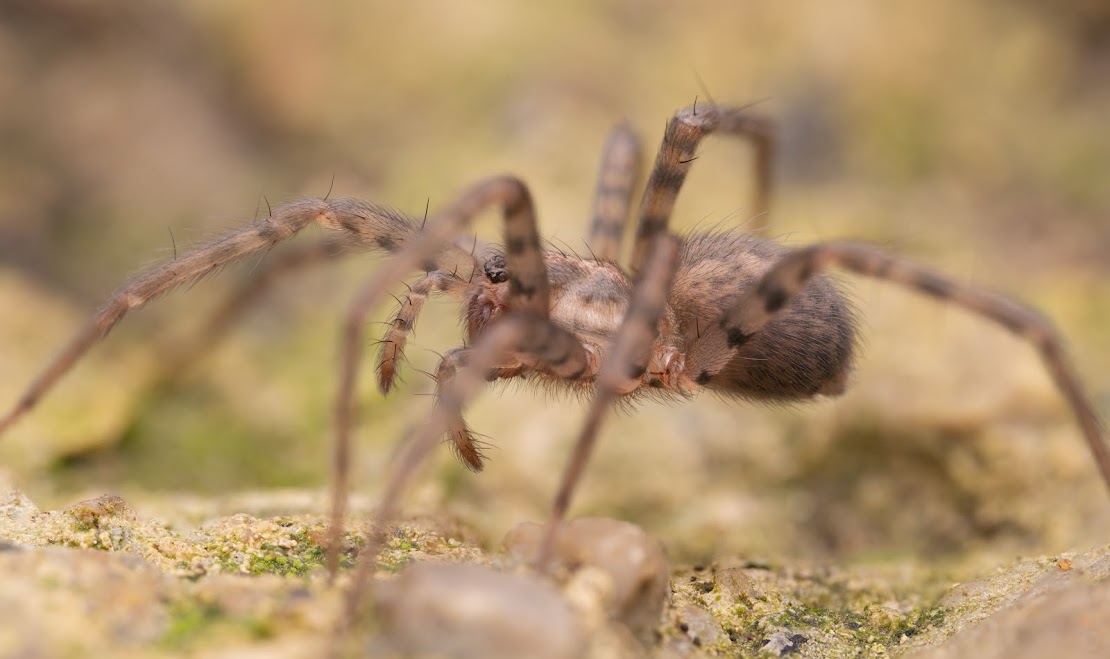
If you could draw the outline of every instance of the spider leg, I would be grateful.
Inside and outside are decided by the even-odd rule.
[[[460,414],[448,419],[447,428],[448,437],[454,454],[471,470],[477,472],[482,470],[485,456],[479,445],[473,438],[473,434]],[[447,352],[441,360],[435,374],[437,399],[442,398],[444,390],[449,387],[459,371],[469,363],[470,348],[457,348]]]
[[[384,541],[387,521],[393,518],[398,499],[408,480],[435,446],[440,436],[461,413],[463,402],[480,388],[485,379],[485,372],[505,359],[512,341],[516,339],[520,332],[515,315],[508,315],[481,337],[470,351],[469,365],[461,370],[439,394],[437,404],[423,423],[406,436],[389,471],[385,487],[372,518],[374,523],[367,535],[367,542],[361,551],[345,600],[345,605],[334,635],[336,640],[340,639],[358,617],[370,578],[375,568],[378,553]],[[329,551],[338,546],[333,537]]]
[[[273,208],[270,214],[245,227],[192,250],[134,279],[109,299],[28,387],[12,409],[0,418],[0,435],[32,408],[41,398],[97,341],[105,336],[130,310],[142,307],[159,296],[177,287],[195,283],[236,261],[271,248],[314,223],[345,234],[346,241],[394,252],[419,233],[417,227],[407,218],[384,207],[353,199],[308,199]],[[452,263],[457,261],[474,262],[462,249],[448,247],[437,253],[427,250],[437,269],[450,269]],[[435,245],[447,245],[441,238],[434,238]]]
[[[641,159],[641,146],[638,138],[629,126],[621,124],[612,131],[603,148],[602,160],[595,192],[590,230],[587,244],[597,258],[616,262],[619,258],[625,225],[628,218],[632,195]]]
[[[697,347],[699,354],[690,356],[690,361],[699,360],[709,373],[719,371],[737,350],[787,305],[791,297],[802,291],[809,279],[817,273],[834,265],[864,275],[897,283],[929,296],[955,304],[987,318],[1029,341],[1039,352],[1056,385],[1072,409],[1103,479],[1110,488],[1110,452],[1103,436],[1103,427],[1066,353],[1063,342],[1057,331],[1043,315],[1008,298],[956,280],[930,269],[890,255],[873,246],[849,242],[831,242],[818,244],[790,252],[766,273],[758,284],[745,292],[720,321],[720,330],[704,337]]]
[[[583,472],[594,445],[604,416],[630,379],[639,379],[644,373],[648,364],[652,345],[658,334],[658,325],[668,299],[678,261],[679,241],[667,233],[657,235],[644,267],[637,278],[627,312],[613,341],[603,358],[596,381],[596,390],[585,422],[574,447],[571,458],[564,469],[537,559],[537,567],[543,569],[550,558],[559,524],[565,516],[574,490]]]
[[[596,350],[581,343],[570,334],[559,329],[551,323],[539,326],[535,334],[522,338],[506,360],[488,369],[485,376],[486,380],[508,379],[522,375],[526,370],[536,370],[566,380],[581,380],[591,378],[597,371],[598,360]],[[479,472],[484,468],[485,453],[460,413],[449,421],[447,431],[449,441],[456,456],[472,471]],[[441,360],[436,372],[437,400],[456,376],[459,370],[469,365],[471,349],[460,348],[448,351]]]
[[[187,339],[167,346],[163,353],[165,357],[153,379],[152,387],[158,387],[173,379],[218,345],[233,325],[283,278],[302,269],[340,256],[347,241],[340,237],[332,237],[290,249],[268,259],[231,295],[218,306],[205,321],[202,327]]]
[[[532,199],[526,188],[521,187],[519,198],[506,204],[504,222],[505,255],[509,289],[506,305],[511,310],[529,312],[545,318],[549,315],[549,285]]]
[[[742,108],[729,108],[710,105],[695,106],[678,111],[669,121],[641,202],[639,222],[630,267],[634,273],[640,269],[652,238],[666,229],[678,194],[696,154],[697,146],[705,135],[718,131],[742,136],[751,140],[755,147],[755,183],[753,209],[756,216],[765,216],[768,209],[772,173],[773,123]]]
[[[400,305],[382,340],[377,365],[379,390],[385,395],[389,392],[395,379],[398,358],[402,355],[408,335],[413,330],[416,319],[429,295],[434,292],[445,293],[461,298],[474,287],[470,282],[454,275],[450,272],[434,271],[427,274],[411,286],[408,292],[401,300]]]
[[[500,366],[522,357],[535,363],[538,369],[564,379],[581,379],[595,376],[599,365],[596,354],[588,351],[575,336],[555,325],[544,317],[528,312],[508,312],[480,336],[473,347],[465,351],[466,364],[441,385],[436,405],[430,416],[406,438],[389,473],[384,490],[373,517],[376,527],[369,531],[345,601],[344,613],[336,635],[342,634],[358,616],[370,576],[375,568],[377,555],[384,541],[385,525],[394,515],[398,499],[406,484],[448,428],[460,417],[464,406],[482,387],[491,373]]]
[[[508,282],[508,294],[504,303],[509,313],[522,313],[546,320],[549,313],[549,284],[531,195],[522,183],[516,182],[514,188],[501,191],[504,209],[505,270]],[[507,365],[499,365],[493,377],[511,377],[521,374],[527,368],[535,368],[562,379],[579,379],[596,374],[596,351],[576,342],[574,347],[567,347],[544,331],[525,337],[517,348],[515,361]],[[469,468],[482,470],[482,455],[475,445],[473,435],[460,417],[450,425],[454,446]],[[560,351],[554,360],[544,357],[552,349]],[[404,343],[395,343],[384,346],[383,355],[392,348]],[[402,303],[402,314],[413,305]],[[381,383],[385,382],[385,369],[383,369]],[[411,313],[415,314],[418,307],[412,307]],[[340,456],[336,456],[336,466],[340,461]],[[406,322],[402,317],[400,329]],[[392,333],[385,338],[395,338]],[[562,337],[572,336],[563,332]]]
[[[331,526],[327,561],[330,575],[334,578],[339,564],[339,550],[348,489],[350,451],[354,412],[353,400],[362,348],[362,333],[365,317],[392,283],[422,264],[426,272],[452,269],[443,265],[443,251],[453,238],[477,214],[492,205],[502,206],[509,287],[506,303],[509,309],[545,318],[548,312],[549,287],[537,230],[533,203],[528,189],[518,178],[503,176],[483,180],[463,192],[451,206],[426,222],[423,230],[418,233],[359,290],[348,311],[341,350],[341,371],[336,403]],[[473,264],[473,258],[469,253],[457,248]]]
[[[485,455],[480,444],[475,438],[474,434],[466,423],[460,412],[448,420],[446,431],[453,452],[460,461],[472,471],[479,472],[484,468]],[[472,348],[457,348],[447,352],[440,361],[435,374],[437,400],[443,397],[445,390],[450,386],[460,370],[470,365]],[[495,365],[486,372],[485,379],[489,381],[496,379],[514,377],[522,373],[523,369],[520,363],[508,358],[504,363]]]

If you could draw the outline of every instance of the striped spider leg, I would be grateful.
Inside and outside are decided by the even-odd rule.
[[[200,246],[134,279],[110,297],[28,386],[12,408],[0,417],[0,435],[32,409],[82,357],[95,343],[105,336],[131,311],[144,306],[159,296],[179,287],[193,284],[231,264],[252,255],[263,253],[314,223],[336,232],[343,243],[394,252],[420,234],[419,227],[407,218],[385,207],[354,199],[306,199],[275,208],[265,217],[209,243]],[[458,262],[473,263],[472,257],[464,250],[445,248],[436,242],[435,269],[452,271]],[[421,264],[418,260],[408,265],[413,268]]]

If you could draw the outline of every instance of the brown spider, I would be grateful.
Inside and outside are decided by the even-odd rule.
[[[346,321],[340,394],[336,409],[335,482],[330,566],[334,569],[347,483],[353,393],[365,316],[391,284],[419,267],[427,273],[410,287],[384,337],[378,363],[378,384],[383,393],[391,389],[406,339],[428,295],[442,292],[462,300],[468,346],[447,352],[436,371],[438,404],[409,439],[390,474],[377,518],[389,519],[402,487],[420,461],[446,431],[461,459],[473,470],[482,469],[483,455],[461,416],[462,406],[487,380],[522,377],[593,391],[593,403],[556,497],[541,566],[589,454],[604,412],[619,398],[647,394],[690,396],[705,389],[742,399],[780,401],[841,393],[852,365],[855,325],[850,307],[821,271],[832,266],[895,282],[988,317],[1034,344],[1075,414],[1105,481],[1110,487],[1110,458],[1098,419],[1064,353],[1062,342],[1045,317],[1012,301],[861,244],[837,241],[791,250],[750,234],[724,230],[676,238],[666,231],[674,203],[703,136],[718,131],[748,137],[756,144],[756,210],[766,211],[772,139],[771,124],[746,110],[698,105],[678,111],[669,122],[641,202],[632,255],[626,271],[617,263],[639,159],[639,142],[626,127],[615,130],[604,151],[589,239],[593,257],[579,258],[542,250],[531,196],[522,181],[509,177],[488,178],[465,191],[451,206],[422,225],[384,207],[352,199],[310,199],[275,208],[268,216],[139,277],[113,296],[44,371],[0,423],[0,433],[27,411],[95,343],[130,310],[177,286],[193,282],[231,262],[268,249],[314,222],[341,235],[341,241],[394,253],[357,295]],[[493,204],[503,208],[505,252],[481,259],[450,241],[474,215]],[[361,560],[347,605],[353,613],[374,563],[372,550]],[[301,261],[335,253],[326,245]]]

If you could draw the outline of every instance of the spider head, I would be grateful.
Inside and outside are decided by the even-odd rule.
[[[466,306],[468,336],[473,339],[480,335],[488,324],[506,310],[505,301],[509,287],[508,281],[509,277],[505,257],[500,254],[495,254],[484,260],[483,271],[488,282],[473,288]]]
[[[486,278],[492,283],[501,283],[507,281],[508,277],[505,258],[503,255],[495,254],[485,261],[483,268]]]

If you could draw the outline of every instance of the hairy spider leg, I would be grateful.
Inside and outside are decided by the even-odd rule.
[[[0,435],[36,405],[43,395],[53,387],[96,342],[105,336],[131,310],[140,308],[159,296],[177,287],[194,283],[245,257],[268,250],[314,223],[341,233],[352,243],[394,252],[419,232],[418,228],[407,218],[385,207],[354,199],[309,199],[294,202],[272,209],[271,213],[247,226],[192,250],[136,278],[112,295],[31,383],[17,402],[0,420]],[[434,269],[450,269],[460,255],[470,261],[470,255],[460,249],[447,249],[438,254]]]
[[[552,512],[541,543],[536,565],[541,570],[546,567],[555,543],[558,526],[565,516],[575,489],[593,449],[604,416],[630,380],[639,380],[647,368],[653,343],[659,333],[658,325],[666,306],[678,261],[679,241],[668,233],[657,234],[644,268],[636,279],[628,309],[614,340],[603,357],[596,381],[594,396],[584,424],[562,475],[559,488],[553,501]]]
[[[481,390],[491,372],[503,364],[525,359],[534,363],[536,368],[560,378],[596,376],[599,363],[574,335],[558,327],[545,317],[528,311],[510,311],[490,326],[466,352],[466,366],[452,373],[451,377],[440,383],[436,406],[429,417],[406,438],[388,475],[385,487],[373,516],[374,523],[369,531],[345,599],[345,605],[337,636],[341,636],[357,618],[386,533],[386,523],[395,516],[397,502],[406,484],[445,432],[461,415],[465,403]]]
[[[620,259],[623,236],[628,218],[638,171],[640,166],[642,149],[638,138],[629,125],[621,124],[610,133],[603,148],[602,157],[596,184],[589,235],[587,243],[596,258],[615,262]]]
[[[408,336],[414,328],[416,319],[429,295],[433,293],[447,294],[459,299],[463,298],[474,286],[469,279],[464,279],[453,273],[440,270],[428,273],[410,286],[406,294],[401,298],[399,308],[390,322],[382,341],[377,364],[379,390],[384,394],[389,393],[395,379],[398,359],[402,356]]]
[[[968,284],[907,260],[890,255],[871,245],[841,241],[816,244],[789,252],[763,276],[759,283],[742,294],[720,321],[721,331],[705,337],[705,341],[696,345],[687,362],[710,373],[723,367],[737,350],[758,332],[799,293],[816,274],[834,265],[859,274],[896,283],[937,299],[950,302],[991,320],[1032,344],[1038,351],[1056,385],[1073,411],[1104,482],[1110,489],[1110,451],[1106,444],[1103,426],[1070,361],[1058,332],[1046,317],[1008,297]]]
[[[549,286],[543,261],[532,198],[524,182],[509,176],[499,176],[483,180],[467,189],[444,211],[427,221],[425,227],[358,291],[347,313],[341,350],[341,369],[335,412],[335,438],[333,458],[333,489],[331,523],[327,562],[330,575],[333,579],[339,567],[339,554],[349,481],[349,468],[354,411],[353,401],[362,349],[362,334],[366,316],[391,283],[422,263],[427,272],[448,270],[436,257],[474,216],[490,206],[501,206],[503,213],[503,223],[509,291],[506,305],[508,309],[530,314],[547,321]]]
[[[639,218],[630,266],[631,272],[636,272],[641,268],[651,241],[656,234],[666,230],[674,207],[675,201],[692,163],[696,158],[697,147],[704,136],[717,131],[744,137],[751,140],[755,146],[755,166],[753,212],[758,216],[764,216],[768,211],[772,172],[772,158],[774,139],[773,124],[768,119],[755,115],[745,108],[731,108],[708,105],[695,105],[678,111],[669,121],[641,202]]]
[[[152,379],[150,388],[156,388],[171,381],[200,360],[222,341],[231,328],[275,286],[280,280],[309,267],[341,256],[348,241],[338,235],[326,239],[296,246],[265,260],[207,317],[201,327],[188,337],[167,345],[161,352],[166,357],[159,361],[158,371]]]

